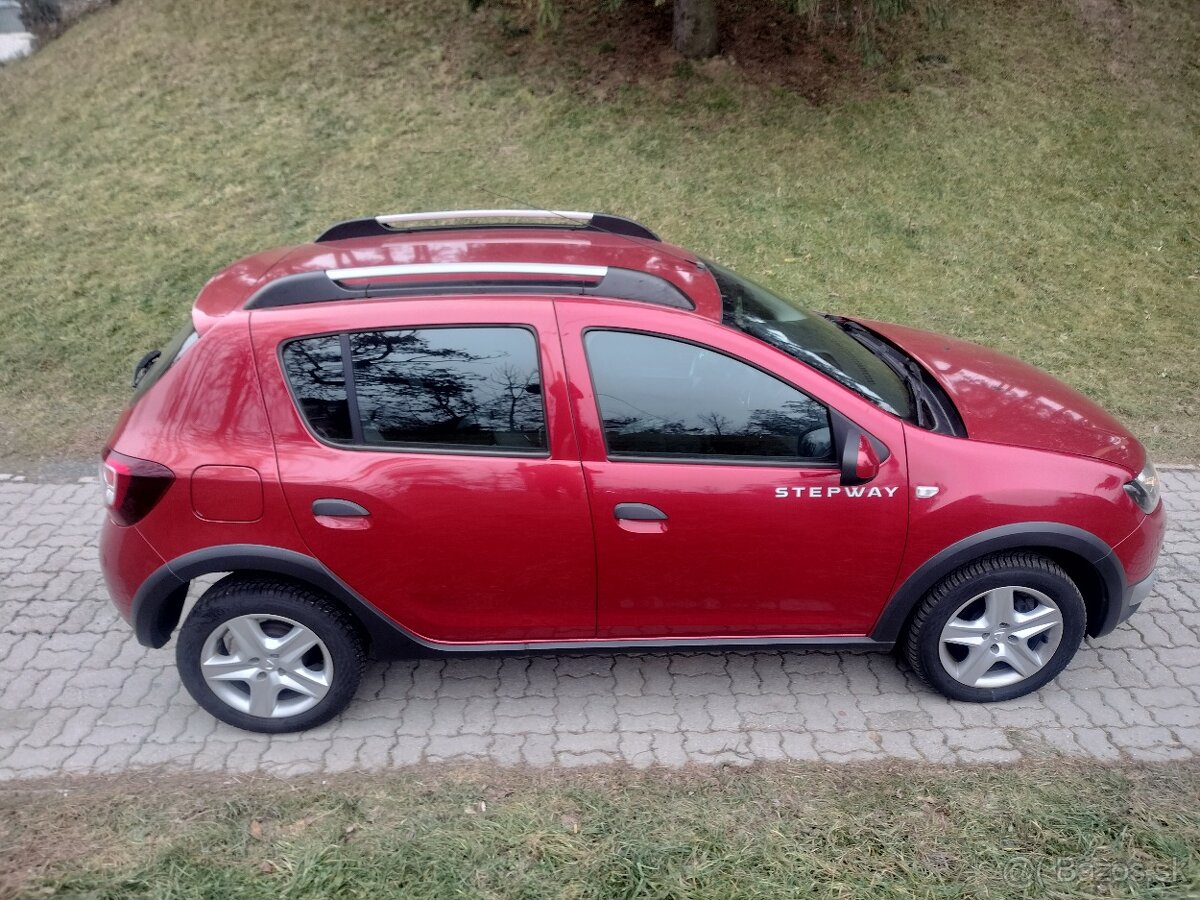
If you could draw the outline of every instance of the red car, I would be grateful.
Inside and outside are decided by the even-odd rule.
[[[136,366],[135,394],[102,455],[108,514],[101,536],[101,560],[111,595],[143,645],[162,648],[178,625],[177,664],[187,689],[214,716],[247,730],[278,732],[309,728],[339,713],[354,695],[366,657],[426,652],[481,653],[764,646],[894,648],[925,682],[957,701],[1005,700],[1041,688],[1068,664],[1085,634],[1103,636],[1130,615],[1148,594],[1165,524],[1155,472],[1140,442],[1097,405],[1035,368],[981,346],[904,326],[809,312],[619,216],[502,210],[380,216],[337,224],[310,244],[268,251],[236,262],[202,288],[186,328]],[[183,615],[190,581],[213,572],[226,574]]]

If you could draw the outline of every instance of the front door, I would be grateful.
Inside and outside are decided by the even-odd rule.
[[[828,406],[788,382],[707,341],[732,345],[782,366],[794,363],[764,345],[758,352],[749,339],[714,325],[669,313],[660,314],[672,331],[630,331],[622,319],[594,304],[558,305],[596,531],[599,634],[603,639],[863,635],[871,627],[890,592],[904,547],[908,502],[899,423],[885,436],[894,445],[875,478],[863,485],[845,485],[833,458]]]
[[[256,350],[276,439],[282,487],[302,538],[315,556],[358,593],[411,633],[430,641],[458,643],[587,639],[595,634],[594,552],[588,503],[567,404],[561,354],[550,301],[407,302],[340,309],[334,328],[308,311],[273,310],[254,313]]]

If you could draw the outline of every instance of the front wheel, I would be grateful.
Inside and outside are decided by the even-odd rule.
[[[321,594],[292,583],[233,577],[217,583],[205,593],[181,627],[176,649],[177,666],[184,685],[196,701],[219,720],[246,730],[267,733],[301,731],[324,723],[347,707],[356,690],[366,661],[363,645],[350,615]]]
[[[1068,664],[1083,640],[1087,613],[1077,586],[1055,562],[1030,553],[1010,553],[988,557],[962,567],[942,581],[925,597],[915,613],[901,648],[904,657],[919,677],[951,699],[978,702],[1009,700],[1036,691],[1058,675]]]

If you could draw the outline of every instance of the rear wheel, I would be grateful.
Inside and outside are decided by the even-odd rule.
[[[319,593],[291,583],[231,577],[215,585],[204,594],[181,628],[176,648],[177,666],[184,684],[195,700],[218,719],[246,730],[271,733],[305,730],[325,722],[346,708],[358,686],[366,660],[362,641],[349,614]]]
[[[1078,588],[1057,564],[1041,556],[1025,553],[995,555],[972,563],[949,575],[926,596],[915,613],[902,646],[903,657],[923,680],[952,699],[979,702],[1013,699],[1039,689],[1060,673],[1073,657],[1082,640],[1086,623],[1086,610]]]

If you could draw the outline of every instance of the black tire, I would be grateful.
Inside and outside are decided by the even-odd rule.
[[[186,688],[199,705],[221,721],[245,730],[264,733],[300,732],[324,723],[342,711],[351,701],[359,685],[366,661],[364,643],[351,615],[324,595],[298,584],[264,578],[230,576],[211,587],[200,599],[180,629],[176,649],[177,669]],[[295,622],[312,632],[324,646],[316,648],[320,669],[329,664],[332,672],[324,696],[311,707],[293,714],[277,713],[277,717],[254,715],[234,707],[217,695],[202,672],[201,663],[206,642],[229,622],[244,616],[265,617],[261,627],[264,632],[271,627],[288,628],[272,616]],[[284,687],[277,696],[295,696],[300,704],[313,701]],[[244,690],[249,698],[250,681],[246,678]],[[271,674],[254,676],[260,678],[274,677],[274,669]],[[285,668],[277,670],[286,677]]]
[[[930,591],[917,607],[899,647],[901,657],[925,683],[952,699],[973,702],[985,702],[1011,700],[1038,690],[1058,675],[1070,662],[1083,640],[1086,624],[1086,609],[1079,589],[1062,568],[1051,560],[1032,553],[1012,552],[986,557],[964,566],[948,576]],[[988,591],[1004,587],[1023,588],[1038,592],[1051,599],[1061,613],[1062,623],[1058,647],[1039,670],[1015,683],[997,687],[976,687],[963,683],[950,673],[943,662],[941,647],[943,629],[963,604]],[[992,677],[1007,677],[1008,663],[991,668]],[[1033,596],[1017,594],[1019,598]]]

